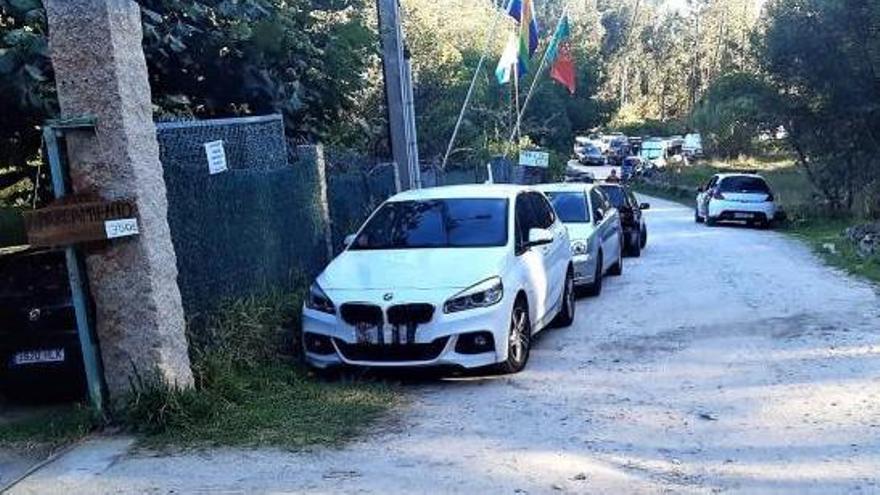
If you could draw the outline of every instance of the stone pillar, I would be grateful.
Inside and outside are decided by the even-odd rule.
[[[188,387],[193,383],[185,333],[185,322],[177,280],[176,258],[168,227],[166,192],[152,112],[151,95],[142,43],[140,8],[134,0],[44,0],[49,24],[49,39],[61,113],[65,117],[89,115],[96,117],[95,133],[79,131],[68,134],[67,145],[73,193],[96,195],[106,200],[125,198],[133,200],[138,207],[140,235],[91,251],[86,257],[90,288],[96,307],[96,325],[108,388],[113,401],[129,391],[131,380],[137,376],[150,380],[160,380],[171,386]]]
[[[325,245],[326,261],[333,259],[334,248],[333,241],[327,189],[326,166],[326,161],[322,145],[297,145],[297,155],[302,162],[314,167],[314,182],[311,186],[314,197],[314,204],[318,221],[323,234],[323,241]]]

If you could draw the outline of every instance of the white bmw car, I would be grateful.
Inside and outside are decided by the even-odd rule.
[[[506,184],[443,187],[409,191],[393,196],[379,207],[356,234],[348,237],[346,250],[333,260],[312,284],[302,313],[304,354],[308,364],[320,368],[342,365],[385,367],[448,366],[474,368],[496,365],[505,372],[517,372],[526,365],[533,336],[553,322],[565,327],[575,318],[574,274],[568,234],[545,196],[536,190]]]
[[[750,225],[768,226],[776,218],[777,212],[776,198],[765,179],[759,175],[735,173],[737,174],[716,174],[709,180],[705,186],[700,187],[696,198],[695,221],[699,223],[704,222],[711,227],[720,221],[743,221]]]
[[[576,287],[585,289],[587,295],[599,295],[602,288],[602,281],[605,274],[622,275],[624,238],[619,213],[599,186],[589,184],[562,183],[537,186],[550,200],[567,229],[570,237]]]

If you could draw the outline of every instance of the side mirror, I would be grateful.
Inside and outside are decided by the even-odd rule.
[[[699,186],[696,188],[696,192],[699,193],[700,193],[704,192],[705,188],[703,186]]]
[[[535,246],[548,244],[553,242],[554,237],[552,232],[549,229],[533,228],[529,230],[529,239],[528,246]]]
[[[650,209],[650,204],[648,203],[642,203],[638,206],[641,210],[645,210]]]
[[[350,247],[354,242],[356,238],[356,234],[350,234],[346,236],[345,237],[343,241],[343,246],[346,248]]]

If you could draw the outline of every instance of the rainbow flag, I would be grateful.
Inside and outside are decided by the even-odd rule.
[[[536,50],[538,46],[539,36],[539,26],[533,8],[532,0],[511,0],[507,10],[508,15],[515,19],[519,24],[519,64],[520,74],[526,73],[529,60]]]

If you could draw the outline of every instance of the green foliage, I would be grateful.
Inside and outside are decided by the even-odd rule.
[[[877,63],[880,59],[880,33],[875,29],[880,22],[880,11],[874,1],[772,0],[766,6],[766,20],[757,38],[760,62],[769,82],[780,97],[780,103],[775,109],[789,133],[789,142],[806,174],[832,207],[857,214],[873,216],[880,215],[880,161],[875,151],[878,147],[877,135],[880,130],[880,88],[877,84]]]
[[[133,392],[119,412],[119,419],[132,430],[146,435],[144,441],[150,446],[271,445],[295,448],[316,444],[336,444],[352,436],[398,401],[394,390],[382,384],[349,381],[325,382],[311,377],[295,360],[299,339],[299,314],[303,295],[301,291],[293,294],[276,293],[230,302],[205,322],[189,326],[190,353],[197,387],[190,390],[177,390],[144,378],[133,382]]]
[[[760,132],[775,130],[779,123],[778,117],[775,112],[779,105],[774,90],[758,77],[745,72],[734,72],[721,77],[709,88],[700,105],[696,108],[691,117],[692,126],[701,131],[706,152],[722,157],[729,158],[753,153],[755,140]]]
[[[67,405],[30,408],[20,414],[11,413],[12,418],[5,418],[0,424],[0,446],[31,449],[43,447],[56,448],[73,441],[81,438],[102,424],[102,420],[87,406],[80,404],[65,404]]]

